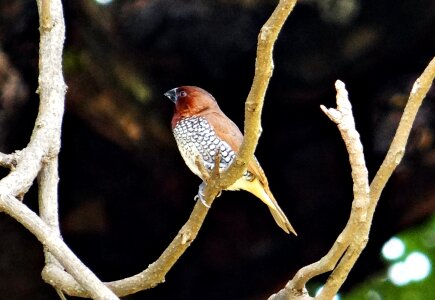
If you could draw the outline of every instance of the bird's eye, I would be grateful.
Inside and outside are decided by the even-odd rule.
[[[179,93],[179,97],[186,97],[187,95],[188,94],[184,91],[180,91]]]

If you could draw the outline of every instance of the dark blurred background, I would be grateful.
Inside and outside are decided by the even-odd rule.
[[[111,281],[138,273],[156,259],[189,217],[200,180],[189,171],[178,152],[170,127],[173,104],[161,95],[171,88],[182,85],[199,85],[215,96],[223,111],[242,128],[244,103],[252,81],[258,32],[274,8],[276,1],[237,0],[229,1],[114,0],[104,4],[89,0],[64,1],[66,33],[64,72],[68,88],[60,158],[60,219],[63,238],[76,254],[103,280]],[[305,0],[299,2],[281,32],[274,53],[275,69],[267,94],[262,120],[263,132],[256,154],[268,176],[272,191],[299,234],[295,237],[286,235],[276,226],[265,205],[246,192],[225,192],[214,204],[197,239],[168,274],[164,284],[124,299],[264,299],[285,284],[299,268],[318,259],[325,254],[347,221],[352,199],[352,184],[346,151],[337,129],[320,111],[319,105],[335,106],[334,81],[339,78],[346,83],[363,143],[371,179],[376,172],[387,150],[413,83],[435,53],[435,2],[431,0]],[[368,246],[354,268],[341,292],[342,296],[388,267],[380,254],[381,248],[390,237],[426,224],[435,210],[434,88],[432,89],[418,115],[403,161],[385,189],[376,212]],[[28,0],[0,0],[0,151],[9,152],[26,147],[38,108],[37,94],[39,26],[36,2]],[[37,240],[6,214],[0,214],[0,299],[57,299],[54,290],[42,281],[43,251]],[[34,187],[25,197],[24,202],[37,211],[37,192]],[[434,253],[435,237],[432,233],[429,249]],[[309,289],[316,290],[316,280]]]

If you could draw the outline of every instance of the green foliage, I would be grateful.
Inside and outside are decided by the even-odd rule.
[[[430,297],[435,297],[435,275],[432,267],[435,260],[435,214],[427,222],[396,235],[397,241],[402,241],[404,246],[403,251],[396,252],[396,254],[401,254],[396,257],[387,259],[384,254],[384,250],[381,254],[385,262],[385,270],[369,279],[356,288],[351,292],[341,297],[343,299],[356,299],[373,300],[384,299],[407,300],[434,299]],[[396,268],[396,274],[400,278],[399,282],[394,280],[394,268]],[[412,257],[417,257],[417,260],[412,261]]]

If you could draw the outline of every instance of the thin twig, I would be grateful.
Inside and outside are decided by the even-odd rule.
[[[370,229],[375,209],[383,189],[394,171],[401,161],[404,155],[407,142],[412,126],[418,111],[426,95],[430,88],[435,77],[435,59],[434,57],[414,84],[395,135],[385,158],[370,186],[369,198],[370,202],[367,211],[365,221],[351,240],[351,244],[345,255],[331,275],[317,299],[330,299],[336,294],[367,243]]]
[[[195,160],[195,164],[198,168],[202,177],[200,178],[203,178],[205,183],[208,183],[210,180],[211,175],[210,173],[204,165],[200,157],[201,156],[197,156]]]
[[[369,196],[368,173],[365,163],[363,149],[358,132],[356,130],[350,102],[348,98],[348,94],[343,82],[337,81],[335,86],[337,90],[337,109],[332,108],[328,109],[322,105],[321,109],[338,127],[347,149],[352,172],[354,196],[351,213],[347,224],[327,254],[320,260],[299,270],[292,280],[288,282],[285,288],[288,293],[297,291],[300,295],[304,295],[305,287],[307,281],[316,276],[334,269],[338,262],[343,263],[339,259],[349,250],[349,246],[358,238],[354,235],[365,221],[369,203]],[[335,289],[340,286],[346,277],[347,273],[342,271],[348,270],[343,266],[334,270],[335,273],[327,283],[318,298],[321,299],[329,299],[330,293],[334,294]],[[350,268],[349,264],[354,263],[356,259],[352,260],[346,260],[346,267]],[[357,247],[366,246],[362,243],[357,243]],[[365,241],[365,236],[361,239]]]
[[[16,153],[10,154],[8,154],[0,153],[0,166],[8,168],[12,170],[15,169],[15,168],[17,164],[17,157]]]
[[[373,215],[374,211],[383,189],[386,183],[399,163],[400,163],[405,151],[405,149],[410,132],[417,113],[435,78],[435,56],[429,63],[419,78],[415,81],[405,108],[395,135],[386,156],[370,186],[370,196],[371,202],[369,215]]]
[[[62,290],[58,289],[56,289],[55,288],[56,292],[61,300],[67,300],[67,299]]]
[[[284,289],[271,296],[269,300],[288,299],[309,299],[305,287],[306,283],[315,276],[333,270],[321,292],[315,299],[332,299],[346,279],[351,269],[367,244],[368,236],[377,202],[387,181],[403,157],[408,137],[419,108],[435,77],[435,58],[433,58],[422,74],[416,81],[411,92],[410,96],[392,143],[384,161],[378,171],[370,186],[367,185],[367,172],[358,133],[354,129],[354,124],[350,126],[350,131],[342,125],[344,113],[350,110],[350,101],[347,105],[347,92],[342,83],[336,82],[337,94],[337,102],[338,110],[332,109],[327,110],[324,106],[320,107],[333,121],[337,123],[347,148],[352,169],[352,177],[354,181],[354,199],[348,223],[326,255],[316,262],[302,268],[297,272],[293,279],[288,282]]]

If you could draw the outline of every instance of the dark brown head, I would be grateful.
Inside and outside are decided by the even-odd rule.
[[[188,117],[197,115],[208,112],[210,110],[220,110],[213,96],[205,90],[198,87],[192,86],[181,86],[167,91],[164,95],[168,98],[175,103],[175,107],[174,114],[172,121],[172,125],[174,126],[178,120],[184,117]]]

